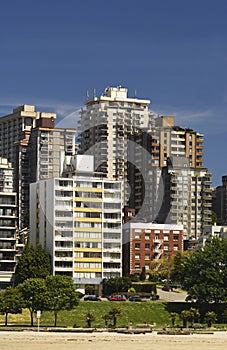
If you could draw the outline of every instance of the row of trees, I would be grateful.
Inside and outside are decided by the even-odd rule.
[[[190,326],[193,327],[195,322],[199,322],[198,321],[200,317],[200,313],[198,309],[196,308],[191,307],[189,310],[182,310],[179,316],[178,314],[179,313],[173,312],[170,313],[171,321],[173,328],[175,325],[176,319],[179,317],[182,319],[184,328],[188,328],[187,327],[188,322],[190,322]],[[212,323],[215,323],[213,322],[217,321],[217,314],[213,311],[207,311],[205,315],[204,320],[208,327],[211,327]]]
[[[105,321],[105,325],[106,327],[110,327],[115,328],[117,323],[117,317],[122,316],[122,313],[120,309],[116,307],[113,308],[113,309],[108,312],[108,313],[103,316],[103,318]],[[87,326],[90,327],[91,327],[92,322],[95,320],[95,315],[89,312],[88,312],[86,316]]]
[[[15,287],[8,287],[5,292],[0,294],[0,313],[5,314],[5,325],[7,325],[8,318],[8,314],[21,313],[23,308],[29,308],[31,320],[31,326],[33,326],[34,312],[39,311],[54,311],[54,327],[57,323],[57,315],[60,310],[70,310],[78,305],[79,301],[73,282],[72,278],[68,276],[62,276],[58,275],[56,276],[47,276],[46,279],[36,278],[30,278],[19,284]]]

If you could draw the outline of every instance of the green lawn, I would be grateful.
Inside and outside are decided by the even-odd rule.
[[[61,311],[58,315],[57,326],[70,327],[74,325],[78,327],[86,327],[86,314],[89,312],[95,316],[95,320],[92,323],[92,327],[105,327],[105,322],[102,317],[115,307],[117,307],[121,310],[122,316],[117,318],[117,327],[126,327],[131,320],[134,325],[146,322],[150,324],[156,323],[158,328],[170,323],[169,313],[165,309],[165,304],[160,302],[143,302],[139,303],[129,302],[114,302],[104,301],[100,302],[80,301],[79,305],[74,310],[68,311]],[[15,315],[9,314],[8,319],[8,325],[30,325],[30,314],[28,310],[23,310],[23,314]],[[53,312],[43,312],[40,322],[40,326],[46,327],[50,327],[54,325],[54,316]],[[6,316],[0,315],[0,323],[3,324]],[[37,325],[37,320],[34,316],[34,325]]]

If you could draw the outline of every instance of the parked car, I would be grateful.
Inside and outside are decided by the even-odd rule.
[[[113,295],[108,298],[110,302],[111,301],[126,301],[126,297],[123,295]]]
[[[95,295],[84,295],[86,296],[82,297],[82,300],[87,301],[101,301],[101,299]]]
[[[172,288],[170,286],[166,285],[164,286],[163,286],[162,290],[165,291],[170,291],[168,292],[172,291]]]
[[[131,296],[129,297],[129,301],[137,302],[141,302],[142,300],[140,296],[134,295],[135,296]]]

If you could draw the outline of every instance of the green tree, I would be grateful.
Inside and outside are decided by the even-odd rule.
[[[92,313],[88,312],[86,315],[86,317],[87,327],[90,328],[91,326],[92,321],[96,320],[95,319],[94,315]]]
[[[227,298],[227,239],[220,240],[219,238],[215,238],[209,243],[207,243],[205,247],[197,251],[192,252],[187,258],[184,267],[184,277],[183,286],[188,292],[187,300],[193,300],[200,303],[205,302],[224,302]]]
[[[16,268],[14,280],[14,284],[17,285],[24,282],[27,278],[45,278],[50,275],[51,269],[51,265],[50,258],[46,251],[39,244],[35,249],[33,245],[26,245],[24,250],[19,258]]]
[[[35,325],[34,324],[34,312],[39,310],[42,311],[46,309],[47,307],[48,297],[46,284],[44,279],[34,278],[29,278],[31,279],[27,279],[17,287],[22,294],[22,296],[24,300],[24,307],[28,308],[30,312],[31,322],[31,326]]]
[[[119,277],[115,278],[103,279],[103,294],[106,295],[110,295],[117,292],[127,292],[128,290],[131,286],[131,281],[129,277]]]
[[[55,275],[57,276],[49,276],[46,278],[47,296],[47,309],[54,312],[54,325],[56,328],[57,322],[57,316],[59,311],[64,310],[71,310],[79,304],[79,300],[71,277],[67,276]]]
[[[146,270],[144,265],[142,268],[142,270],[140,276],[140,280],[143,281],[145,281],[146,277]]]
[[[222,314],[222,323],[227,323],[227,308],[225,308]]]
[[[217,316],[215,312],[214,311],[210,311],[206,313],[204,319],[204,320],[207,324],[208,327],[211,327],[212,323],[216,322],[217,320]]]
[[[18,288],[9,287],[4,291],[5,292],[0,294],[0,313],[5,314],[5,326],[7,326],[8,322],[8,314],[17,314],[22,312],[22,309],[24,305],[24,302],[22,298],[22,295],[18,289]]]
[[[183,322],[183,327],[186,328],[187,328],[187,323],[191,318],[191,314],[190,310],[182,310],[180,316]]]
[[[170,314],[172,326],[174,327],[175,325],[176,320],[178,316],[178,313],[174,312],[171,312]]]
[[[117,321],[117,317],[121,316],[122,314],[120,309],[118,308],[113,308],[113,309],[109,311],[110,320],[111,318],[113,322],[113,327],[116,328]]]
[[[178,252],[174,257],[173,264],[173,268],[171,272],[171,280],[175,282],[180,282],[182,285],[184,281],[185,268],[187,263],[187,261],[189,254],[188,252]]]
[[[200,313],[198,309],[191,307],[189,311],[190,311],[191,315],[190,319],[191,325],[192,328],[196,319],[197,321],[200,316]]]
[[[112,317],[108,314],[105,314],[102,318],[104,319],[105,323],[105,327],[108,327],[108,323],[111,318]]]

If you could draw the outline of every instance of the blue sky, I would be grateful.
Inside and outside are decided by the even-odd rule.
[[[41,110],[57,111],[60,125],[76,124],[76,116],[86,97],[86,91],[89,90],[91,95],[94,87],[98,96],[108,86],[122,85],[128,87],[130,97],[136,89],[138,97],[151,99],[152,103],[150,109],[158,113],[176,116],[176,124],[193,128],[205,135],[205,165],[213,175],[213,185],[221,184],[221,176],[227,174],[227,158],[226,154],[227,138],[227,1],[223,0],[155,0],[88,1],[58,0],[40,1],[13,0],[0,3],[0,116],[10,112],[14,106],[25,104],[34,104]]]

